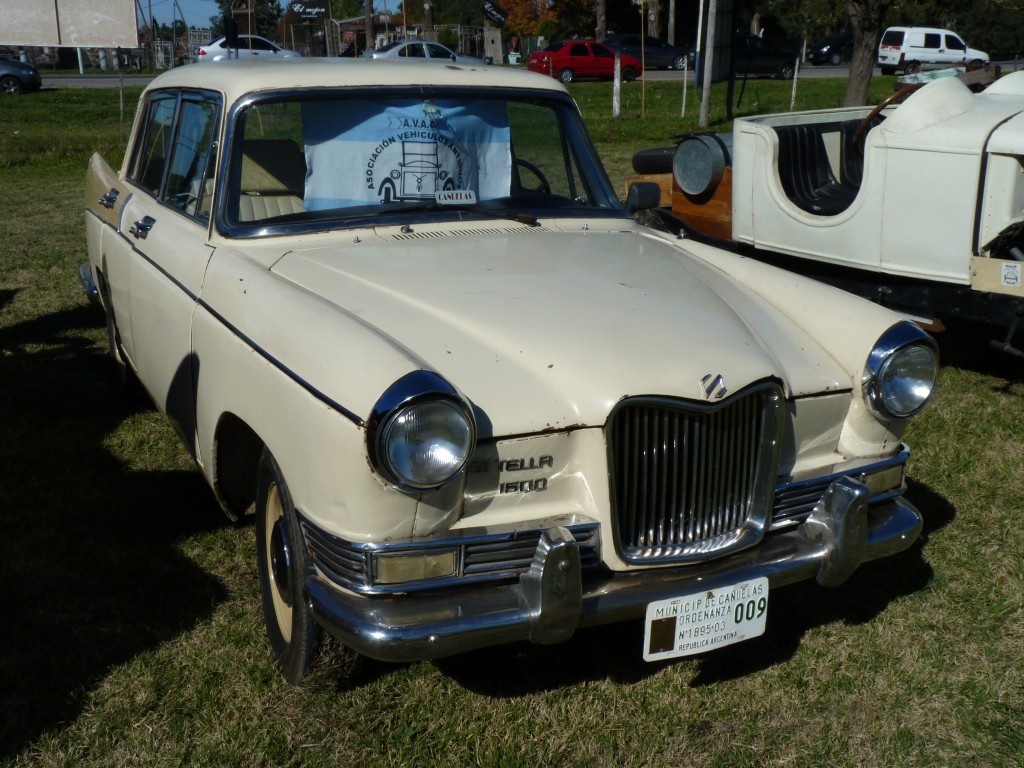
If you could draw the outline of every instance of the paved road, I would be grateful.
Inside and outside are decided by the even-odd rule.
[[[81,88],[118,87],[120,80],[116,75],[63,75],[49,76],[43,71],[43,86],[58,88]],[[846,77],[848,73],[848,66],[806,66],[800,70],[800,78]],[[668,70],[647,70],[644,78],[649,81],[664,80],[681,80],[684,73],[680,71]],[[129,86],[142,86],[148,84],[154,77],[150,75],[128,74],[123,77],[124,85]],[[692,72],[688,72],[687,76],[692,78]],[[876,68],[875,75],[880,74]]]
[[[115,75],[69,75],[49,76],[43,71],[43,87],[67,88],[86,87],[117,87],[120,79]],[[849,69],[848,65],[833,66],[827,65],[818,66],[806,65],[801,68],[799,78],[824,78],[847,77]],[[682,80],[683,71],[665,70],[649,70],[645,72],[644,78],[649,81],[666,80]],[[134,86],[147,85],[154,77],[150,75],[128,74],[123,77],[124,84]],[[995,62],[1000,65],[1004,74],[1013,71],[1014,62]],[[880,70],[876,67],[872,73],[876,76],[880,76]],[[685,74],[692,79],[692,71]]]

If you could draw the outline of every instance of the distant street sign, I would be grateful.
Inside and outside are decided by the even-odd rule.
[[[326,5],[319,3],[297,2],[293,2],[289,4],[293,13],[304,19],[321,19],[325,17],[327,13]]]
[[[499,27],[504,26],[508,14],[503,10],[492,0],[484,0],[483,5],[483,11],[485,15]]]

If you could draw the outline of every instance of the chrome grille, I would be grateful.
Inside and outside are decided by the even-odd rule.
[[[762,536],[772,505],[772,492],[777,471],[783,400],[778,385],[761,385],[714,405],[662,398],[633,398],[620,403],[607,425],[615,541],[623,558],[633,562],[681,562],[704,559],[751,545]]]

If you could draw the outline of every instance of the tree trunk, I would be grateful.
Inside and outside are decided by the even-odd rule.
[[[424,3],[423,26],[423,35],[426,40],[436,40],[433,15],[433,0],[428,0]]]
[[[599,41],[607,36],[606,17],[606,0],[594,0],[595,20],[595,39]]]
[[[647,30],[647,34],[656,37],[660,37],[661,13],[661,7],[660,0],[649,0],[648,7]]]
[[[374,50],[373,12],[373,7],[372,0],[365,0],[365,50]]]
[[[877,56],[877,48],[881,34],[883,16],[893,0],[842,0],[847,14],[854,37],[854,49],[849,71],[848,85],[844,105],[849,106],[860,106],[868,103],[868,92],[870,81]]]

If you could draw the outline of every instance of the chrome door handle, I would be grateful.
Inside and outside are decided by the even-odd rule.
[[[113,208],[119,195],[119,191],[115,188],[111,188],[108,192],[99,198],[98,203],[102,206],[109,209]]]
[[[156,220],[149,216],[145,216],[141,219],[136,221],[129,230],[130,234],[131,234],[138,239],[146,239]]]

